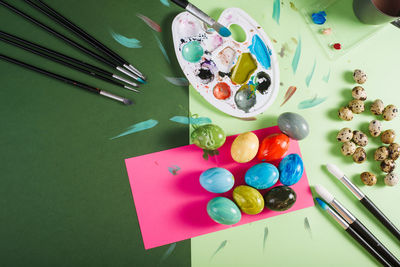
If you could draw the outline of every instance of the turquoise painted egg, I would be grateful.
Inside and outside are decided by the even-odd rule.
[[[241,219],[241,213],[239,209],[235,203],[229,199],[224,197],[215,197],[208,202],[207,207],[207,212],[211,219],[218,223],[228,225],[232,225],[238,223]]]
[[[279,176],[279,173],[277,168],[273,165],[269,163],[260,163],[253,166],[249,169],[248,170],[245,175],[245,180],[246,184],[257,189],[266,189],[275,185],[278,180]]]
[[[278,126],[281,131],[293,139],[297,140],[301,140],[308,136],[310,129],[309,131],[309,126],[306,120],[300,115],[296,113],[288,112],[284,113],[282,113],[278,118]]]
[[[303,174],[304,170],[304,166],[303,162],[301,158],[298,154],[290,154],[283,158],[278,167],[280,175],[280,182],[284,185],[289,186],[297,183],[301,178]]]
[[[228,191],[233,187],[234,183],[234,178],[233,174],[229,171],[227,169],[218,167],[208,169],[200,174],[200,183],[203,188],[208,191],[214,193],[223,193]]]

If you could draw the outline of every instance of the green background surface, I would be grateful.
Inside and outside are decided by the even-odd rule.
[[[130,98],[137,103],[133,106],[125,106],[111,100],[75,88],[0,60],[0,171],[0,266],[154,266],[158,264],[166,266],[190,266],[190,240],[178,243],[171,256],[160,262],[169,246],[148,250],[144,250],[124,161],[127,158],[188,144],[188,127],[171,122],[169,118],[176,115],[186,115],[188,111],[188,88],[177,87],[165,81],[162,75],[181,76],[172,48],[170,26],[173,18],[180,10],[176,6],[166,7],[158,1],[104,0],[66,1],[52,0],[47,2],[131,62],[149,77],[149,84],[141,87],[142,93],[138,94],[107,84],[0,42],[0,52],[41,67]],[[99,64],[42,30],[0,6],[1,30],[6,31],[95,64]],[[159,120],[159,124],[151,130],[113,140],[109,139],[123,132],[128,126],[149,119]],[[128,49],[113,41],[109,32],[111,28],[124,36],[140,39],[143,49]],[[136,13],[141,13],[151,18],[161,25],[163,30],[160,34],[152,30],[136,17]],[[45,22],[50,21],[21,1],[8,1]],[[156,43],[153,33],[160,37],[168,52],[172,65],[166,61]],[[73,38],[75,37],[54,23],[50,24]]]
[[[357,68],[363,69],[368,75],[368,80],[364,87],[368,94],[368,101],[380,98],[387,104],[400,105],[398,87],[400,31],[392,25],[388,25],[371,38],[363,42],[336,61],[330,61],[309,29],[299,11],[292,9],[288,0],[281,1],[281,16],[279,25],[272,19],[273,1],[259,1],[255,0],[241,1],[223,0],[219,1],[197,0],[194,4],[216,16],[226,7],[240,7],[254,18],[264,29],[271,39],[275,39],[278,43],[273,43],[275,52],[279,52],[283,44],[287,43],[290,49],[283,58],[278,55],[282,84],[276,102],[254,121],[248,122],[230,117],[218,111],[209,104],[192,88],[190,92],[190,112],[212,118],[213,122],[223,127],[228,135],[276,125],[278,115],[287,111],[297,112],[305,117],[310,124],[311,134],[300,144],[309,181],[311,186],[320,183],[330,191],[371,230],[394,255],[400,257],[399,242],[369,213],[343,185],[326,171],[325,163],[333,163],[339,166],[376,204],[396,225],[400,226],[400,211],[397,204],[399,200],[400,186],[392,188],[385,186],[377,163],[372,161],[374,149],[381,145],[378,138],[370,138],[370,144],[366,147],[369,161],[359,166],[340,154],[340,145],[335,140],[337,131],[344,127],[368,131],[368,123],[376,117],[367,112],[357,116],[350,122],[340,121],[337,117],[337,110],[351,101],[351,90],[355,85],[351,77],[352,71]],[[350,237],[341,228],[330,216],[316,207],[306,209],[192,239],[192,267],[207,266],[377,266],[376,261]],[[300,110],[296,107],[300,101],[312,98],[316,95],[329,98],[323,104],[307,110]],[[296,45],[290,38],[302,39],[302,53],[296,75],[292,71],[291,64]],[[359,174],[364,171],[372,171],[378,174],[378,183],[373,187],[364,187],[359,178]],[[297,91],[290,101],[282,107],[279,106],[287,89],[291,85],[297,86]],[[400,133],[400,118],[390,122],[383,122],[383,129],[393,128]],[[314,75],[309,87],[306,86],[305,79],[313,67],[315,58],[317,63]],[[346,20],[345,14],[349,11],[338,9],[336,14],[328,14],[327,19],[334,17]],[[310,5],[311,1],[294,1],[297,10]],[[304,219],[308,218],[312,234],[305,230]],[[263,244],[265,226],[269,232],[264,251]],[[322,77],[328,73],[330,68],[331,72],[329,83],[323,82]],[[226,240],[226,244],[218,253],[214,254],[221,244]],[[350,35],[363,34],[352,31]]]

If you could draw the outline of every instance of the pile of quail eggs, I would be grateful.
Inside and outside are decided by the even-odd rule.
[[[369,127],[369,132],[372,137],[380,137],[382,143],[389,146],[383,145],[376,149],[374,155],[374,159],[380,163],[380,167],[383,172],[387,173],[384,179],[385,185],[393,186],[397,184],[399,180],[398,175],[393,172],[396,166],[395,162],[400,156],[400,145],[395,142],[396,134],[393,129],[389,129],[382,132],[382,125],[381,121],[375,119],[370,122]],[[360,130],[352,130],[346,127],[340,130],[337,136],[337,140],[342,143],[341,151],[344,156],[353,156],[353,161],[360,164],[366,161],[367,157],[366,152],[364,147],[368,145],[368,136]],[[352,95],[353,99],[349,102],[348,106],[340,108],[338,112],[339,119],[350,121],[354,118],[354,114],[359,114],[365,111],[365,106],[364,102],[367,98],[366,90],[361,86],[357,85],[352,90]],[[388,121],[392,120],[397,116],[398,110],[396,106],[390,105],[384,106],[383,100],[377,99],[371,105],[370,110],[372,114],[382,116],[383,120]],[[377,181],[376,175],[370,172],[363,172],[360,176],[363,183],[369,186],[375,185]],[[354,81],[359,84],[363,84],[367,81],[367,76],[362,70],[356,69],[353,74]]]

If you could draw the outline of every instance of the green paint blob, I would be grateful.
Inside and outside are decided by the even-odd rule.
[[[184,45],[182,49],[182,55],[184,59],[192,63],[195,63],[199,61],[202,57],[204,53],[203,49],[198,41],[191,41]]]
[[[231,79],[234,83],[238,84],[242,84],[246,83],[257,68],[257,64],[253,57],[252,57],[250,53],[244,53],[239,56],[239,57],[236,64],[235,65],[232,70],[232,74]]]

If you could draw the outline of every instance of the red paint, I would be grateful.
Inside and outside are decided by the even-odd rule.
[[[220,100],[223,100],[229,98],[231,95],[231,91],[230,87],[227,83],[223,82],[220,82],[216,84],[213,90],[214,97]]]
[[[280,159],[285,155],[289,148],[289,142],[290,140],[288,136],[284,134],[280,133],[275,133],[277,134],[272,134],[264,138],[261,143],[260,146],[257,156],[258,160],[272,161]]]
[[[340,50],[341,48],[341,44],[339,43],[335,43],[334,45],[333,43],[333,48],[337,50]]]

